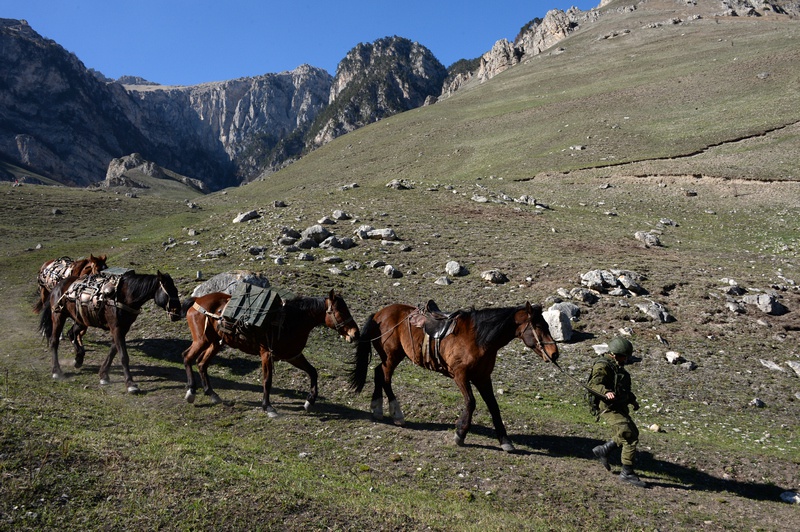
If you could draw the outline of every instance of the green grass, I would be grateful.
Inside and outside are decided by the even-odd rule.
[[[794,490],[800,458],[794,375],[766,370],[758,359],[784,364],[800,357],[794,316],[800,295],[786,279],[800,280],[796,219],[800,219],[797,161],[787,155],[798,147],[796,125],[734,144],[728,141],[796,121],[796,22],[712,20],[644,31],[645,23],[669,18],[643,5],[624,22],[610,17],[564,41],[565,53],[541,56],[442,102],[381,121],[338,139],[286,168],[242,187],[196,198],[193,210],[181,198],[33,186],[0,186],[0,298],[7,303],[6,334],[0,348],[0,528],[19,530],[89,529],[540,530],[787,529],[795,510],[777,499],[781,491]],[[432,297],[445,309],[551,302],[559,289],[578,287],[580,274],[594,268],[624,268],[647,274],[644,286],[678,318],[674,324],[657,324],[640,316],[632,301],[604,295],[596,305],[581,305],[578,340],[560,345],[562,368],[575,379],[584,380],[597,344],[628,326],[641,361],[630,368],[642,408],[635,416],[641,430],[641,470],[653,487],[647,493],[624,486],[592,460],[589,449],[609,435],[582,407],[582,389],[515,341],[502,350],[492,375],[501,413],[519,453],[501,453],[485,405],[480,398],[465,448],[452,444],[462,399],[452,380],[403,362],[393,378],[409,426],[402,428],[369,419],[372,373],[363,393],[355,397],[345,383],[352,349],[327,329],[312,332],[305,354],[320,372],[320,398],[313,412],[303,412],[307,377],[287,364],[276,363],[272,400],[282,417],[272,420],[261,412],[260,360],[225,349],[209,367],[211,382],[227,404],[214,406],[201,394],[192,407],[184,402],[185,371],[180,357],[190,338],[185,323],[170,323],[162,311],[148,305],[128,335],[132,369],[143,394],[126,395],[118,366],[112,367],[112,385],[100,387],[96,370],[110,347],[107,332],[89,331],[85,367],[74,371],[70,346],[63,341],[59,357],[68,377],[63,383],[50,380],[50,358],[32,312],[36,273],[45,259],[108,253],[110,265],[134,267],[139,273],[169,272],[185,297],[197,283],[195,276],[243,268],[264,272],[274,284],[307,296],[340,290],[357,321],[391,302],[420,303]],[[330,227],[339,236],[349,236],[360,224],[395,228],[403,247],[365,241],[337,255],[362,267],[336,275],[320,259],[334,252],[311,251],[318,260],[303,263],[274,243],[283,226],[302,230],[339,208],[356,218]],[[793,312],[783,317],[729,313],[719,292],[727,277],[752,290],[776,289]],[[644,249],[632,235],[655,228],[662,217],[679,223],[661,229],[662,248]],[[470,271],[445,288],[434,284],[448,260],[460,260]],[[405,275],[393,281],[366,264],[376,258],[397,266]],[[486,268],[502,268],[512,282],[492,287],[479,277]],[[691,372],[663,360],[668,348],[699,365]],[[500,198],[527,194],[551,206],[544,211]],[[231,222],[238,213],[257,208],[262,218],[240,225]],[[395,177],[411,180],[415,189],[400,192],[384,186]],[[630,35],[600,42],[597,37],[626,26]],[[247,251],[252,245],[267,247],[263,261]],[[767,68],[767,81],[740,72]],[[223,248],[227,256],[212,260],[206,253]],[[489,203],[473,202],[476,193],[491,198]],[[755,396],[768,407],[748,407]],[[683,156],[722,142],[696,156]],[[282,266],[269,255],[284,255]]]

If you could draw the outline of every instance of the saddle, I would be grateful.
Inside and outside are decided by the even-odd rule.
[[[116,301],[117,289],[123,274],[117,273],[108,273],[109,269],[97,274],[90,274],[80,278],[71,284],[62,297],[75,302],[78,315],[88,323],[94,326],[101,326],[105,322],[101,319],[106,304],[111,304],[119,308],[138,314],[138,311]],[[126,272],[131,270],[123,270]]]
[[[39,285],[47,289],[48,291],[53,289],[59,282],[67,277],[71,276],[73,268],[74,262],[70,257],[63,257],[53,261],[39,272],[38,280]]]
[[[409,316],[409,323],[414,326],[423,330],[425,336],[422,347],[423,355],[421,362],[427,367],[438,371],[444,365],[440,353],[440,346],[441,340],[452,333],[461,314],[461,310],[448,313],[441,311],[435,301],[430,299],[423,305],[418,305],[417,310]]]

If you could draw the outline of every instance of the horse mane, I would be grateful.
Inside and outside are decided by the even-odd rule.
[[[288,310],[292,309],[302,313],[314,313],[323,311],[326,309],[325,304],[325,298],[317,297],[295,296],[295,297],[286,301],[285,305]]]
[[[508,307],[477,309],[472,309],[468,312],[472,319],[476,338],[476,343],[480,346],[486,346],[492,344],[499,337],[504,337],[513,336],[514,332],[516,328],[516,324],[512,318],[515,313],[524,308],[522,305],[515,307]]]
[[[121,287],[126,295],[130,303],[138,300],[141,298],[153,293],[156,287],[155,285],[159,282],[157,275],[151,274],[137,274],[134,272],[126,272],[121,277]]]

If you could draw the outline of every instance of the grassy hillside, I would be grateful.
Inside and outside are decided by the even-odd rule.
[[[194,210],[180,197],[136,196],[53,187],[0,185],[0,296],[10,314],[0,358],[0,528],[19,530],[85,529],[574,530],[794,529],[797,507],[781,501],[781,492],[800,491],[800,435],[797,413],[800,378],[785,362],[799,361],[800,260],[797,81],[798,22],[775,17],[713,18],[649,27],[694,9],[677,2],[647,2],[632,13],[606,15],[562,42],[563,52],[542,55],[434,105],[405,113],[345,135],[283,170],[242,187],[194,199]],[[228,349],[211,364],[210,377],[226,404],[213,406],[202,395],[193,406],[183,401],[185,374],[180,354],[190,343],[188,328],[149,304],[128,335],[132,369],[143,393],[127,395],[118,365],[111,385],[100,387],[96,372],[110,346],[107,333],[90,329],[85,366],[75,371],[68,341],[59,350],[66,381],[50,379],[50,357],[32,311],[38,266],[52,257],[108,253],[109,263],[142,272],[169,271],[186,297],[202,277],[241,267],[267,273],[273,284],[319,297],[333,288],[342,293],[358,323],[389,302],[420,303],[433,297],[443,309],[549,303],[580,284],[580,274],[596,268],[632,270],[643,275],[648,297],[601,296],[595,304],[582,303],[574,340],[560,344],[562,368],[575,379],[584,380],[596,345],[628,327],[639,360],[629,368],[643,408],[634,416],[641,429],[639,471],[651,486],[646,492],[623,484],[591,458],[591,447],[608,438],[609,428],[592,422],[576,384],[515,341],[501,351],[492,377],[502,414],[518,452],[506,454],[498,446],[485,405],[480,399],[465,447],[451,443],[462,399],[452,381],[405,362],[393,381],[409,425],[403,428],[370,419],[371,374],[364,394],[352,395],[345,380],[353,350],[327,329],[312,332],[305,354],[320,372],[320,399],[312,413],[303,412],[307,377],[287,364],[276,363],[272,399],[282,417],[270,419],[260,410],[260,360]],[[338,237],[351,236],[360,225],[395,229],[400,242],[361,241],[349,251],[310,250],[315,260],[305,261],[274,243],[284,227],[303,230],[339,208],[354,218],[328,226]],[[752,293],[774,292],[790,312],[769,316],[749,305],[742,314],[729,311],[724,291],[732,279]],[[635,307],[646,298],[663,304],[676,319],[666,324],[649,319]],[[446,286],[435,284],[448,260],[459,260],[470,272]],[[511,282],[491,286],[479,274],[494,267],[504,271]],[[663,245],[646,249],[633,235],[638,231],[656,231]],[[670,349],[697,365],[692,371],[664,360]],[[404,274],[393,280],[369,262],[381,259]],[[234,225],[236,214],[255,209],[262,217]],[[385,184],[403,178],[412,188],[400,191]],[[535,197],[540,207],[512,199]]]

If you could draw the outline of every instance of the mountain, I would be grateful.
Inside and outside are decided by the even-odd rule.
[[[479,58],[457,62],[448,72],[426,47],[399,36],[356,45],[340,63],[335,77],[316,67],[303,65],[291,71],[193,86],[161,86],[132,75],[112,81],[85,67],[81,61],[52,40],[44,39],[24,21],[0,18],[0,164],[20,170],[16,174],[4,169],[0,179],[8,179],[21,172],[41,176],[39,180],[83,187],[103,180],[111,161],[135,153],[156,165],[205,184],[206,191],[242,184],[278,169],[339,136],[392,115],[441,100],[490,79],[541,54],[561,54],[559,43],[609,17],[626,18],[642,5],[611,0],[588,12],[551,10],[543,19],[534,19],[524,25],[512,44],[503,38]],[[697,0],[650,0],[647,5],[675,15],[658,24],[676,24],[683,17],[797,17],[800,13],[799,1]]]

